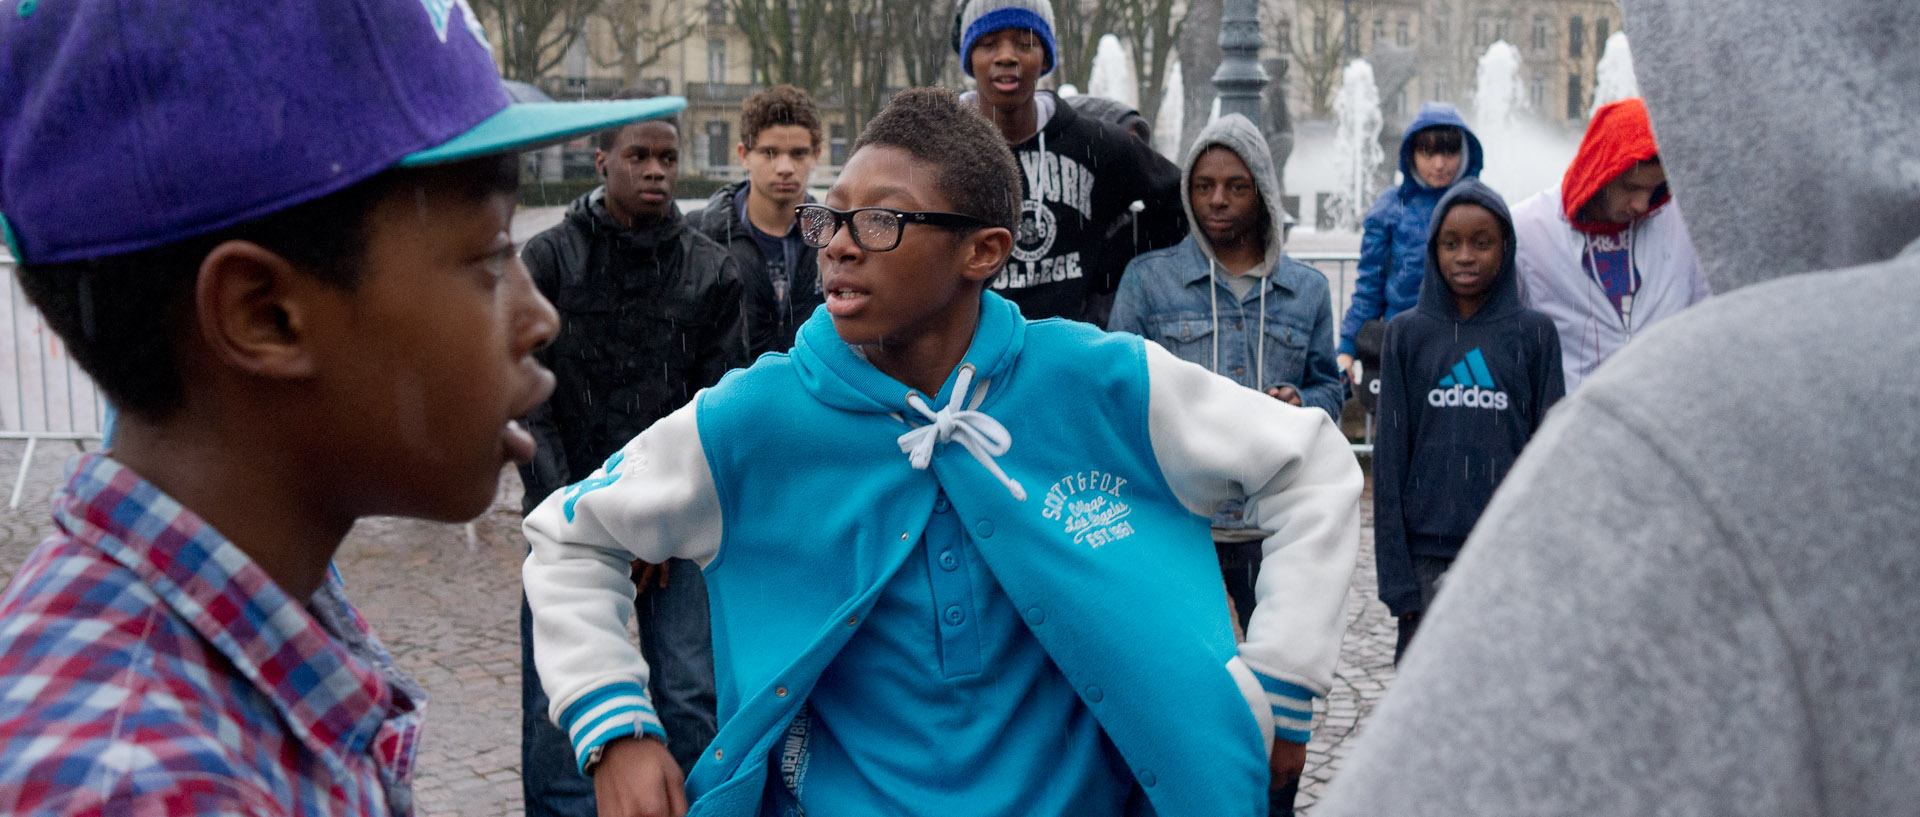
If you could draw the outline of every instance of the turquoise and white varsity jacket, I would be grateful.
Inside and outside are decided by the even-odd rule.
[[[550,714],[571,736],[583,766],[611,739],[661,730],[645,695],[647,667],[625,632],[633,594],[628,561],[688,558],[703,566],[712,607],[720,732],[687,781],[698,814],[751,815],[759,808],[776,748],[816,682],[914,548],[943,489],[995,578],[1130,767],[1157,815],[1262,814],[1266,804],[1267,751],[1276,735],[1304,743],[1311,725],[1311,700],[1330,688],[1345,622],[1344,605],[1357,551],[1361,471],[1326,412],[1296,408],[1183,361],[1139,338],[1056,319],[1028,322],[1012,303],[988,291],[976,335],[962,363],[930,401],[874,368],[838,338],[824,309],[807,322],[792,353],[764,355],[637,436],[590,478],[548,497],[524,522],[531,551],[524,568],[539,671],[553,704]],[[1268,532],[1247,639],[1236,650],[1207,517],[1220,501],[1242,498],[1247,519]]]

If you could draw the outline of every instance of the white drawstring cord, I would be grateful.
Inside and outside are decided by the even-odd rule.
[[[1027,495],[1020,484],[1006,475],[993,458],[1006,453],[1011,445],[1011,433],[999,422],[983,412],[961,407],[966,405],[974,371],[972,364],[963,364],[957,374],[952,395],[946,406],[936,413],[917,392],[910,392],[906,399],[909,406],[919,412],[928,420],[928,424],[909,430],[897,439],[901,451],[907,454],[912,467],[919,470],[928,469],[935,448],[941,443],[956,441],[997,478],[1017,501],[1025,501]],[[983,382],[978,398],[984,398],[986,386]],[[980,399],[974,399],[973,406],[979,405]]]
[[[1215,279],[1216,269],[1215,260],[1209,256],[1209,289],[1213,328],[1212,337],[1212,372],[1219,373],[1218,358],[1220,331],[1218,308],[1218,291],[1221,281]],[[1258,333],[1255,337],[1256,355],[1255,390],[1264,390],[1264,334],[1267,317],[1265,310],[1266,291],[1265,280],[1255,282],[1260,288],[1260,316]]]
[[[1215,374],[1219,373],[1218,361],[1219,339],[1220,334],[1217,297],[1217,291],[1218,283],[1215,279],[1215,261],[1209,254],[1209,271],[1208,282],[1212,319],[1212,360],[1211,369]]]

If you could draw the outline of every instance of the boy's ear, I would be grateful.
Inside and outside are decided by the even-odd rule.
[[[736,152],[738,157],[743,165],[751,150],[745,142],[736,143]]]
[[[593,161],[596,175],[603,179],[607,177],[607,170],[606,165],[607,159],[607,155],[605,151],[595,148],[593,156]]]
[[[315,363],[310,346],[312,325],[319,288],[327,286],[318,279],[301,273],[281,255],[249,241],[232,240],[217,245],[201,262],[196,282],[195,307],[201,337],[213,361],[259,377],[292,379],[307,377],[315,371]]]
[[[965,259],[962,274],[969,281],[984,282],[992,278],[1002,267],[1010,254],[1013,241],[1012,233],[1005,228],[993,227],[979,230],[967,236],[965,244]]]

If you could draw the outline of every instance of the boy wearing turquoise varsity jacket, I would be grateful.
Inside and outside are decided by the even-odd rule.
[[[1020,207],[1017,165],[992,126],[946,91],[919,88],[900,95],[868,125],[838,181],[821,203],[799,207],[802,240],[819,249],[826,303],[802,328],[792,353],[764,355],[635,438],[589,479],[556,493],[528,516],[525,581],[537,635],[536,660],[557,720],[595,783],[602,814],[694,814],[1263,815],[1269,785],[1299,774],[1316,698],[1331,684],[1357,545],[1360,472],[1331,418],[1248,390],[1138,339],[1059,319],[1027,321],[1011,302],[983,289],[1008,258]],[[699,562],[710,586],[721,730],[682,786],[644,692],[648,669],[625,634],[631,558]],[[1238,499],[1268,537],[1247,641],[1236,648],[1206,516],[1226,499]]]

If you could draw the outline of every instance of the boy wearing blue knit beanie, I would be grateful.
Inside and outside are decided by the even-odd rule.
[[[1022,207],[1011,258],[991,287],[1017,304],[1028,319],[1059,316],[1103,325],[1124,266],[1138,253],[1175,244],[1187,233],[1178,193],[1180,173],[1172,163],[1119,128],[1079,115],[1051,92],[1035,90],[1040,78],[1055,69],[1058,53],[1048,0],[968,0],[960,11],[955,39],[964,72],[975,80],[975,89],[961,95],[995,125],[1014,153],[1021,172]],[[1136,241],[1107,242],[1108,227],[1124,218],[1135,201],[1142,202]]]

